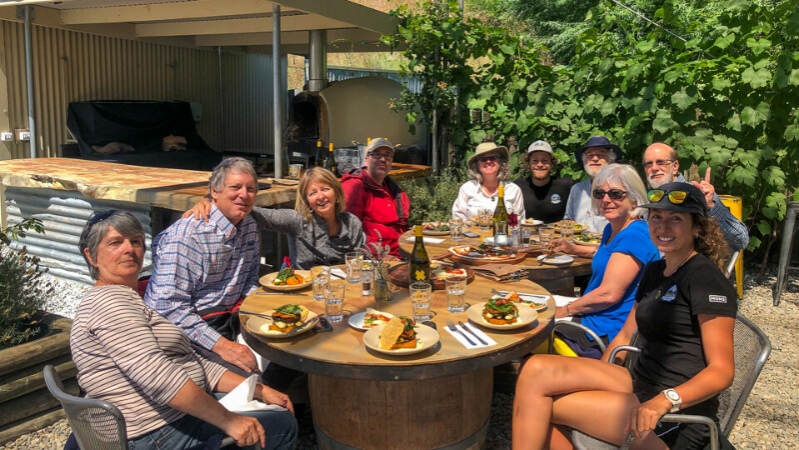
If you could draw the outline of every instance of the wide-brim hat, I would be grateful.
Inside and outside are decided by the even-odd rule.
[[[483,154],[494,152],[498,153],[501,159],[508,160],[508,149],[504,146],[499,146],[493,142],[483,142],[477,146],[475,154],[469,159],[468,163],[469,165]]]
[[[531,143],[527,150],[528,155],[534,152],[539,151],[547,153],[553,156],[553,150],[551,146],[548,142],[542,140],[538,140],[532,143]]]
[[[648,194],[648,198],[652,198],[652,192],[662,191],[663,194],[659,201],[646,204],[639,207],[651,209],[661,209],[698,214],[703,216],[707,216],[707,203],[705,197],[700,189],[689,183],[683,182],[673,182],[662,185],[656,189],[651,189]],[[674,191],[687,193],[684,199],[680,204],[673,203],[669,198],[669,193]]]
[[[393,152],[395,150],[395,146],[388,140],[384,138],[375,138],[371,139],[364,149],[366,155],[370,154],[373,151],[380,148],[385,148],[389,149]]]
[[[613,150],[616,156],[616,162],[622,161],[624,158],[624,154],[619,146],[611,143],[607,137],[603,136],[594,136],[589,139],[587,143],[576,150],[575,155],[577,160],[581,165],[584,152],[589,148],[594,147],[602,147],[611,150]]]

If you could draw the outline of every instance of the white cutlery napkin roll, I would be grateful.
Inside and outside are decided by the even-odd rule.
[[[254,393],[259,377],[256,373],[247,378],[235,388],[218,401],[231,412],[240,412],[260,410],[280,410],[285,409],[281,406],[277,405],[270,405],[254,399]]]
[[[465,323],[466,329],[455,323],[455,327],[463,331],[474,344],[470,344],[461,333],[452,331],[447,325],[443,328],[468,349],[472,349],[497,345],[497,342],[495,341],[478,328],[470,323]],[[482,338],[488,345],[481,344],[473,334],[469,332],[470,330]]]

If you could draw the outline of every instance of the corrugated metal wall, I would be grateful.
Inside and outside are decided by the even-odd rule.
[[[8,225],[20,223],[23,219],[32,217],[42,220],[46,230],[44,234],[29,233],[18,241],[12,241],[11,248],[26,246],[29,254],[40,257],[42,266],[47,267],[50,275],[94,285],[94,281],[90,276],[85,262],[78,249],[79,238],[83,228],[93,212],[114,209],[123,209],[131,213],[141,221],[145,228],[147,249],[144,266],[152,264],[150,251],[152,232],[149,206],[87,198],[75,191],[7,187],[5,193]]]
[[[202,119],[198,126],[199,133],[214,149],[247,148],[269,148],[273,145],[272,130],[272,78],[271,56],[255,54],[223,54],[222,73],[224,110],[220,109],[219,57],[215,50],[184,48],[102,36],[34,25],[32,29],[32,42],[38,157],[59,156],[59,145],[67,142],[66,113],[70,101],[105,100],[193,100],[201,103],[203,111]],[[0,78],[6,78],[7,92],[0,91],[0,105],[7,103],[8,129],[28,127],[23,23],[0,20]],[[13,158],[24,158],[30,155],[29,144],[0,141]],[[6,123],[1,118],[0,129]]]
[[[385,77],[406,85],[411,92],[416,93],[421,92],[422,83],[417,77],[401,77],[397,71],[353,68],[341,67],[328,67],[328,81],[332,82],[354,78],[373,76]],[[306,63],[306,82],[308,78],[308,69]]]

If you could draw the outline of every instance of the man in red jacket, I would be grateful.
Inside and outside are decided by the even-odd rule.
[[[410,203],[406,194],[389,175],[394,155],[394,147],[387,139],[375,138],[367,145],[364,165],[359,169],[354,169],[342,176],[342,185],[346,196],[347,211],[358,217],[362,222],[367,244],[377,242],[382,236],[382,245],[390,245],[392,255],[400,257],[398,239],[409,227],[408,220]]]

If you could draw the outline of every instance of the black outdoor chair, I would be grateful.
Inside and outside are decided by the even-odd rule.
[[[60,376],[51,364],[44,367],[44,377],[46,385],[51,394],[61,403],[78,444],[82,450],[127,450],[126,425],[122,414],[117,407],[110,403],[105,401],[74,396],[64,391]],[[234,444],[233,437],[225,437],[219,446],[224,447]],[[261,448],[257,444],[255,448]]]
[[[667,422],[700,423],[709,426],[711,437],[710,450],[718,450],[720,445],[718,436],[719,430],[725,438],[729,436],[763,367],[768,359],[771,349],[770,340],[756,325],[742,315],[737,315],[734,331],[734,347],[735,373],[733,383],[719,395],[718,425],[709,417],[676,413],[670,413],[663,416],[660,421]],[[620,447],[597,439],[576,430],[572,430],[571,437],[576,449],[585,450],[598,450],[625,449],[629,447],[627,443]],[[630,367],[637,357],[639,350],[635,345],[640,345],[642,338],[635,334],[630,346],[618,346],[611,354],[610,360],[614,362],[616,354],[620,351],[629,351],[624,363],[625,367]]]

